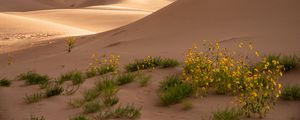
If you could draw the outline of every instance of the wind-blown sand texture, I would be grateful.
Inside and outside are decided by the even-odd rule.
[[[175,58],[182,61],[187,50],[194,43],[202,44],[202,40],[219,40],[223,46],[236,49],[238,43],[245,40],[253,43],[256,48],[263,54],[271,53],[289,55],[295,54],[299,56],[300,48],[300,0],[194,0],[179,0],[175,1],[161,0],[114,0],[107,2],[110,0],[76,0],[72,2],[40,0],[0,0],[0,43],[1,47],[0,64],[0,75],[12,79],[19,74],[31,70],[57,77],[62,73],[72,70],[86,70],[90,61],[90,56],[95,53],[104,54],[113,53],[121,56],[121,65],[124,65],[138,58],[142,58],[149,55]],[[156,92],[160,82],[165,76],[181,72],[181,68],[172,68],[174,69],[156,70],[146,73],[153,76],[151,84],[145,88],[139,88],[136,82],[123,87],[118,94],[122,103],[133,103],[143,106],[141,120],[195,120],[223,107],[232,105],[233,97],[211,95],[202,99],[193,99],[194,109],[182,112],[180,104],[169,107],[158,107],[158,98]],[[21,120],[32,114],[44,115],[49,120],[65,120],[83,111],[76,109],[72,109],[67,105],[70,98],[80,97],[83,91],[92,86],[96,79],[89,79],[80,87],[79,92],[72,96],[60,96],[44,100],[36,104],[27,105],[22,102],[25,94],[37,90],[38,86],[26,87],[19,87],[23,83],[17,80],[10,88],[0,88],[0,120]],[[292,118],[300,119],[300,102],[279,101],[275,108],[267,116],[266,120],[284,120]],[[284,75],[282,84],[300,84],[300,68]],[[78,36],[76,46],[70,55],[66,53],[65,37],[74,35]],[[7,61],[9,55],[13,57],[13,64],[8,67]]]

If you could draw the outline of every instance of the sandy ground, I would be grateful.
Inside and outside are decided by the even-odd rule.
[[[257,50],[264,54],[272,53],[289,55],[293,54],[300,55],[300,13],[300,1],[296,0],[250,0],[229,0],[225,1],[215,0],[179,0],[162,9],[155,11],[170,1],[153,1],[153,6],[142,6],[151,3],[146,0],[115,1],[111,3],[102,3],[101,5],[84,3],[76,3],[72,9],[57,6],[54,10],[50,3],[43,9],[32,0],[36,11],[23,10],[28,12],[18,12],[11,10],[7,10],[0,14],[1,20],[0,27],[2,32],[8,37],[1,37],[3,44],[9,43],[13,39],[19,39],[18,36],[25,36],[32,33],[39,33],[43,36],[58,37],[62,35],[82,33],[91,35],[78,37],[76,45],[71,54],[66,54],[65,38],[58,38],[45,42],[23,50],[2,54],[0,56],[0,75],[12,79],[18,74],[31,70],[35,70],[41,73],[45,73],[53,77],[57,77],[64,72],[76,69],[85,71],[90,61],[90,56],[95,53],[102,54],[112,53],[121,55],[121,64],[123,65],[137,58],[142,58],[148,55],[170,57],[183,61],[185,52],[194,43],[202,44],[202,40],[220,40],[222,45],[237,50],[237,43],[244,41],[252,42]],[[156,93],[159,83],[166,75],[180,73],[181,68],[158,70],[146,73],[153,76],[151,84],[145,88],[141,88],[135,83],[124,86],[118,94],[123,103],[134,103],[143,107],[141,120],[189,120],[200,119],[214,111],[231,105],[235,97],[211,95],[202,99],[192,99],[195,108],[190,111],[182,111],[180,104],[165,108],[157,105],[158,99]],[[69,108],[67,104],[70,98],[80,97],[81,92],[93,85],[95,78],[84,83],[78,92],[73,96],[59,96],[31,105],[25,105],[22,101],[25,94],[38,90],[37,86],[27,87],[20,87],[23,83],[15,80],[11,88],[0,88],[0,112],[0,119],[7,120],[21,120],[32,114],[44,115],[50,120],[65,120],[83,110]],[[300,119],[300,103],[283,101],[280,100],[274,109],[267,116],[266,120],[287,120],[293,118]],[[300,84],[300,67],[293,71],[286,74],[282,80],[282,84]],[[8,56],[12,56],[14,63],[8,67],[7,62]],[[245,54],[248,52],[240,51]],[[160,3],[164,4],[159,7]]]

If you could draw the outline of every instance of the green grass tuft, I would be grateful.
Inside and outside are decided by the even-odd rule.
[[[151,76],[143,75],[144,74],[140,75],[139,74],[138,80],[141,87],[144,87],[148,85],[151,79]]]
[[[41,92],[37,93],[35,93],[31,95],[25,95],[25,96],[24,100],[26,104],[30,104],[35,103],[41,100],[45,97],[45,94]]]
[[[57,85],[53,85],[55,86],[51,86],[47,88],[46,89],[45,93],[46,97],[51,97],[56,96],[61,94],[64,90],[61,86]]]
[[[104,109],[104,106],[99,102],[92,101],[94,102],[89,102],[84,105],[84,112],[87,113],[93,113],[101,111]]]
[[[288,100],[300,100],[300,87],[299,85],[296,85],[292,86],[286,86],[283,91],[282,95],[281,95],[283,99]]]
[[[160,90],[164,91],[165,90],[166,90],[170,87],[178,85],[182,83],[182,79],[181,76],[177,75],[170,75],[172,76],[167,76],[165,80],[161,82],[160,86]]]
[[[132,73],[125,73],[127,74],[122,74],[117,76],[116,81],[118,85],[124,85],[129,83],[133,81],[134,81],[135,77],[136,79],[136,74]]]
[[[11,81],[7,79],[4,78],[0,80],[0,86],[9,87],[11,85]]]
[[[30,118],[28,119],[33,120],[45,120],[47,119],[43,116],[39,117],[38,116],[30,115]]]
[[[108,97],[106,98],[105,98],[103,102],[106,107],[111,107],[115,105],[119,102],[119,98],[115,97]]]
[[[162,65],[159,65],[163,68],[171,68],[179,66],[180,64],[177,60],[168,58],[164,59],[163,59],[160,64]]]
[[[49,82],[50,78],[49,76],[45,75],[41,75],[33,71],[28,71],[30,72],[20,74],[18,77],[20,80],[25,80],[26,84],[28,85],[32,85],[41,84],[39,85],[47,84]]]
[[[104,78],[100,80],[99,80],[97,84],[96,82],[96,89],[101,92],[101,93],[104,97],[108,97],[113,96],[118,92],[119,88],[114,79]]]
[[[265,58],[267,58],[267,61],[271,63],[274,60],[280,61],[278,62],[283,65],[283,71],[290,71],[294,69],[298,66],[299,60],[297,56],[287,56],[273,55],[269,55]]]
[[[83,96],[85,101],[91,101],[96,99],[100,94],[100,92],[95,89],[91,89],[87,90],[86,92],[84,92]]]
[[[243,115],[243,112],[241,110],[234,108],[226,108],[226,109],[222,111],[218,111],[213,113],[213,120],[240,120]]]
[[[127,105],[123,107],[119,107],[113,112],[113,116],[114,118],[129,119],[135,119],[139,118],[141,114],[140,112],[141,108],[136,108],[135,106],[131,105]]]
[[[66,81],[72,81],[73,85],[83,84],[81,83],[83,83],[85,79],[81,72],[79,71],[75,71],[77,70],[73,71],[72,71],[61,75],[59,81],[60,84],[62,84]]]
[[[78,116],[73,117],[69,120],[90,120],[87,116],[83,115],[80,115]]]

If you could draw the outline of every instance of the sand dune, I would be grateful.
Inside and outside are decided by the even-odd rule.
[[[122,65],[137,58],[141,58],[148,55],[170,57],[183,61],[185,51],[195,42],[201,44],[203,40],[220,40],[223,45],[233,49],[237,48],[237,43],[246,40],[253,43],[256,49],[266,54],[270,53],[287,54],[299,54],[300,50],[299,43],[300,45],[300,13],[300,0],[250,0],[228,0],[224,1],[218,0],[178,0],[170,5],[138,21],[125,26],[121,27],[105,32],[93,35],[79,37],[75,47],[71,54],[67,54],[65,42],[60,39],[54,39],[55,43],[51,44],[45,44],[20,51],[10,53],[13,57],[13,65],[8,66],[6,62],[0,63],[0,75],[12,78],[20,73],[30,70],[35,70],[49,75],[55,77],[64,72],[76,69],[81,70],[85,70],[90,60],[90,56],[94,53],[104,54],[109,53],[120,54]],[[142,120],[172,120],[176,119],[185,120],[196,119],[201,118],[202,114],[207,114],[223,105],[229,105],[233,97],[213,96],[199,100],[195,100],[195,109],[189,112],[183,112],[178,109],[181,107],[176,105],[169,108],[164,108],[156,106],[157,97],[154,91],[157,90],[160,81],[169,74],[180,73],[181,69],[176,68],[168,70],[160,70],[146,73],[153,76],[155,82],[145,89],[139,89],[136,84],[131,84],[120,91],[120,95],[121,101],[128,102],[134,101],[137,105],[143,105]],[[9,13],[20,16],[32,18],[69,26],[95,32],[102,30],[93,25],[107,22],[101,20],[101,15],[97,17],[89,17],[95,14],[106,13],[112,14],[116,11],[105,11],[108,9],[120,9],[126,11],[126,14],[135,15],[147,14],[150,10],[158,7],[143,7],[143,1],[132,1],[135,2],[141,2],[126,9],[122,6],[130,2],[130,0],[113,3],[107,6],[95,6],[77,10],[78,16],[70,9],[35,11],[24,13]],[[2,119],[21,119],[29,113],[35,113],[44,115],[51,119],[68,119],[70,116],[80,112],[80,110],[69,110],[66,104],[69,97],[61,96],[40,103],[32,106],[26,106],[19,103],[26,91],[32,91],[36,88],[21,88],[16,85],[14,87],[5,89],[0,92],[4,97],[0,99],[0,105],[1,115],[7,115]],[[286,102],[280,101],[275,109],[265,119],[276,120],[288,119],[292,116],[299,120],[299,111],[300,106],[299,102]],[[296,84],[300,84],[299,80],[300,74],[299,67],[296,70],[284,76],[284,84],[291,83]],[[0,61],[7,61],[9,54],[0,54]],[[85,87],[90,86],[93,80],[83,84],[83,86],[79,91],[84,91]],[[10,101],[6,99],[12,94],[17,95]],[[91,23],[81,22],[86,20],[92,21]],[[118,14],[118,19],[122,19],[121,14]],[[21,115],[14,116],[16,111]],[[74,97],[78,97],[81,93],[77,93]],[[107,24],[112,26],[116,23],[109,23]],[[67,18],[60,18],[66,14]],[[33,108],[40,108],[42,111]],[[110,5],[119,7],[109,7]],[[125,24],[135,21],[133,20]]]

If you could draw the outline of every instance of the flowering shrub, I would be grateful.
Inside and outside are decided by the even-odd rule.
[[[278,80],[282,74],[282,66],[277,59],[270,62],[269,63],[265,57],[264,61],[259,64],[254,66],[250,66],[247,62],[246,56],[242,56],[238,55],[233,51],[231,51],[225,48],[222,48],[218,42],[215,43],[204,43],[202,50],[196,45],[189,49],[184,62],[185,63],[185,67],[183,72],[183,76],[186,82],[189,82],[193,84],[197,90],[196,95],[206,95],[211,87],[213,89],[219,94],[228,94],[226,93],[238,94],[242,109],[245,114],[249,116],[251,113],[258,114],[262,117],[269,111],[274,103],[281,93],[280,89],[282,84],[278,84]],[[252,43],[249,43],[247,48],[251,50],[253,49]],[[259,52],[255,51],[255,56],[260,57]],[[239,46],[241,49],[244,45],[244,43],[240,43]]]
[[[114,72],[118,69],[120,62],[120,56],[111,54],[112,55],[104,55],[100,60],[99,57],[95,54],[94,53],[91,57],[92,61],[89,65],[89,67],[87,73],[87,77],[93,77],[93,76],[105,74],[110,72]]]

